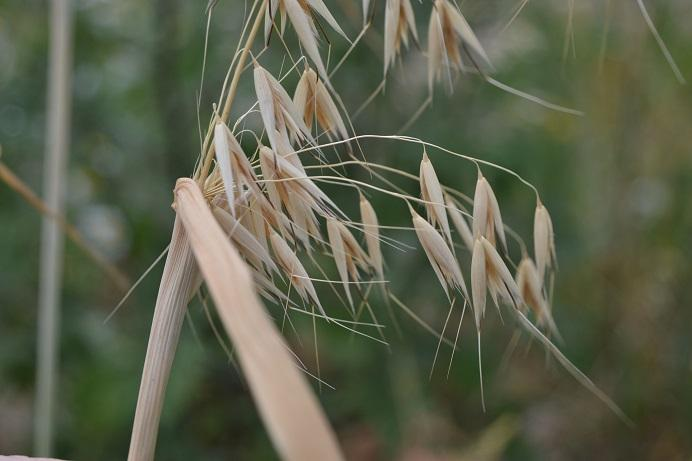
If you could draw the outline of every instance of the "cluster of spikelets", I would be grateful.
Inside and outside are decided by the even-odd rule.
[[[319,51],[320,19],[350,41],[322,0],[254,0],[235,55],[222,92],[223,110],[214,109],[193,179],[180,178],[175,190],[176,221],[160,288],[141,383],[130,449],[130,460],[150,460],[153,456],[163,394],[187,303],[204,278],[276,448],[288,459],[341,459],[335,437],[274,324],[258,301],[257,294],[283,307],[285,321],[290,311],[297,311],[318,318],[386,343],[382,328],[367,300],[373,285],[379,285],[387,307],[390,300],[439,339],[456,348],[459,329],[453,344],[445,338],[445,328],[457,298],[463,302],[460,327],[467,305],[474,310],[481,378],[481,329],[489,294],[499,313],[505,305],[522,328],[544,345],[564,368],[622,418],[618,407],[564,356],[550,338],[559,336],[550,308],[550,288],[557,265],[551,218],[538,196],[534,222],[534,254],[532,260],[522,240],[503,223],[499,202],[479,166],[484,165],[504,170],[536,190],[516,173],[409,136],[356,135],[347,110],[331,81]],[[399,249],[407,246],[382,232],[390,228],[414,232],[451,306],[440,334],[388,290],[382,243]],[[462,50],[480,73],[475,55],[490,65],[487,55],[458,8],[447,0],[434,0],[428,30],[429,89],[443,73],[463,69]],[[386,0],[384,24],[384,77],[411,41],[419,42],[411,0]],[[374,138],[419,145],[423,149],[419,175],[369,161],[359,142]],[[473,198],[440,183],[426,148],[467,160],[477,167],[478,177]],[[382,225],[367,196],[372,191],[402,200],[411,213],[411,226]],[[229,124],[232,102],[249,58],[257,102],[233,123]],[[293,65],[286,75],[277,77],[258,62],[274,34],[278,35]],[[357,190],[360,216],[350,218],[320,186],[333,183]],[[352,319],[340,319],[321,302],[316,283],[328,283],[335,291]],[[289,23],[299,39],[300,53],[297,62],[282,37]],[[418,181],[419,193],[410,194],[379,172]],[[372,180],[368,183],[344,176],[341,167],[355,165],[364,169]],[[506,233],[516,239],[522,249],[522,260],[516,266],[510,257]],[[302,63],[304,68],[291,96],[283,80]],[[261,133],[245,129],[245,118],[259,114],[263,129]],[[338,279],[331,280],[315,254],[331,259]],[[329,162],[325,149],[344,150],[350,160]],[[265,46],[260,54],[252,55],[251,48],[263,25]],[[370,20],[365,18],[363,29],[332,73],[339,67],[368,28]],[[381,340],[347,325],[375,327]],[[367,308],[373,323],[359,321],[363,309]],[[369,17],[370,1],[363,1],[364,18]],[[247,150],[246,134],[255,141],[253,150]],[[459,250],[471,255],[460,259]],[[303,416],[296,425],[296,411]],[[468,213],[461,202],[473,208]]]
[[[351,313],[355,313],[352,287],[364,283],[384,283],[385,272],[381,246],[382,236],[376,211],[363,193],[359,193],[360,220],[350,219],[317,184],[322,181],[352,184],[356,182],[340,175],[311,177],[300,156],[313,150],[320,169],[335,169],[326,163],[313,130],[315,123],[336,145],[348,143],[346,127],[328,90],[312,69],[304,70],[292,99],[279,81],[255,61],[254,80],[259,109],[269,146],[263,145],[259,137],[254,156],[247,155],[231,130],[221,120],[215,123],[213,141],[216,163],[203,188],[215,217],[251,268],[260,294],[286,306],[298,306],[287,293],[277,287],[277,281],[288,281],[290,290],[296,293],[303,305],[317,308],[323,318],[330,319],[323,307],[311,276],[298,255],[303,252],[310,257],[317,247],[333,259]],[[538,324],[551,334],[557,335],[544,282],[555,268],[555,253],[552,224],[547,210],[539,201],[536,209],[534,231],[535,262],[525,254],[513,278],[503,255],[508,255],[504,226],[498,201],[488,181],[480,172],[472,201],[473,210],[470,216],[453,196],[454,190],[441,185],[430,158],[423,152],[419,173],[420,198],[398,194],[409,206],[414,231],[448,299],[459,293],[475,313],[476,328],[480,331],[488,293],[497,307],[504,303],[522,312],[532,309]],[[471,256],[470,271],[470,294],[456,252],[452,226]],[[417,212],[412,203],[424,204],[424,217]]]
[[[344,119],[348,120],[318,52],[316,17],[320,16],[343,37],[347,37],[322,0],[281,0],[270,2],[263,13],[266,43],[274,31],[282,35],[287,21],[292,25],[307,56],[317,70],[306,64],[291,97],[283,83],[253,58],[253,78],[257,104],[240,119],[255,111],[261,116],[264,132],[254,136],[257,148],[248,156],[233,132],[219,115],[213,125],[213,141],[207,155],[216,161],[201,161],[212,169],[209,173],[198,170],[196,176],[217,220],[252,270],[258,294],[287,308],[300,309],[331,321],[322,304],[314,281],[342,284],[348,310],[358,320],[352,290],[356,289],[362,301],[360,307],[368,302],[360,284],[382,284],[384,296],[391,296],[385,282],[382,241],[395,246],[398,242],[382,234],[377,214],[361,189],[371,186],[342,176],[321,150],[328,146],[346,146],[354,162],[371,171],[381,166],[357,160],[350,145],[363,137],[350,135]],[[556,263],[553,230],[548,211],[538,199],[534,223],[534,260],[525,251],[518,266],[510,261],[499,202],[481,169],[472,199],[449,187],[442,187],[429,156],[424,150],[418,176],[388,168],[394,172],[418,179],[421,196],[415,197],[389,189],[373,188],[406,201],[411,215],[411,225],[447,298],[453,303],[458,294],[473,309],[479,340],[479,362],[481,322],[485,315],[488,294],[499,311],[504,303],[523,315],[532,312],[537,325],[549,336],[560,337],[552,317],[546,280],[551,280]],[[443,69],[461,69],[460,45],[488,61],[487,55],[459,10],[446,0],[435,0],[431,14],[429,32],[430,85]],[[385,8],[385,74],[410,39],[419,40],[410,0],[387,0]],[[320,181],[353,186],[359,190],[360,220],[349,218],[319,186]],[[325,274],[313,256],[316,249],[332,258],[339,280],[325,280],[310,274],[299,255],[304,254]],[[456,250],[464,246],[470,255],[470,267],[463,271]],[[312,176],[308,173],[314,168],[333,172],[333,176]],[[462,197],[473,207],[470,215],[454,196]],[[304,165],[304,159],[309,152],[317,165]],[[414,205],[422,203],[424,211],[421,216]],[[470,274],[470,293],[463,273]],[[320,144],[320,136],[326,136],[330,143]],[[454,242],[452,227],[462,242]],[[369,7],[366,1],[363,6],[365,16]],[[509,267],[517,267],[513,277]]]
[[[480,42],[459,9],[448,0],[434,0],[429,20],[427,52],[429,63],[429,86],[431,91],[435,80],[440,78],[444,71],[463,70],[462,48],[473,64],[477,66],[474,55],[480,57],[485,64],[491,66],[490,61]],[[318,43],[319,34],[316,18],[320,17],[350,43],[349,39],[322,0],[273,0],[265,11],[264,24],[264,36],[267,44],[274,29],[282,36],[287,22],[291,23],[306,54],[313,62],[319,75],[329,84],[328,74],[319,52]],[[404,48],[408,48],[411,40],[419,46],[419,41],[415,15],[410,0],[386,0],[384,11],[384,75],[393,66]],[[369,0],[363,0],[363,19],[367,23],[371,7]]]

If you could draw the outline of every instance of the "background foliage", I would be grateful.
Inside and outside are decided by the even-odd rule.
[[[471,74],[460,76],[451,95],[438,86],[434,104],[407,133],[507,166],[534,182],[554,218],[560,264],[553,309],[566,341],[563,350],[634,419],[636,428],[628,429],[524,337],[510,358],[504,357],[512,332],[491,315],[484,337],[487,413],[481,412],[472,322],[462,327],[461,348],[446,379],[449,350],[443,348],[432,379],[428,378],[437,341],[405,316],[398,316],[404,336],[388,331],[392,350],[324,324],[318,331],[322,378],[337,388],[322,390],[321,399],[351,459],[441,460],[446,459],[688,459],[692,452],[692,343],[689,339],[692,225],[691,89],[676,81],[644,23],[635,2],[530,2],[515,22],[503,31],[516,3],[467,0],[461,9],[479,34],[497,69],[493,75],[509,85],[586,112],[582,118],[556,113],[498,90]],[[74,105],[68,205],[70,219],[119,266],[136,279],[167,245],[172,222],[171,191],[175,178],[190,174],[199,148],[196,109],[202,62],[205,3],[179,0],[75,1]],[[103,322],[120,296],[74,245],[66,247],[57,456],[72,459],[122,459],[126,452],[160,268],[147,278],[124,308],[108,324]],[[243,381],[216,342],[198,302],[193,302],[180,345],[164,409],[158,452],[160,459],[271,459],[275,456]],[[0,453],[29,453],[33,393],[40,216],[0,184]],[[4,161],[39,191],[44,133],[47,22],[45,1],[1,0],[0,5],[0,136]],[[358,133],[395,133],[426,98],[426,61],[414,47],[395,70],[386,90],[355,122]],[[422,252],[388,253],[392,289],[439,329],[449,308],[432,273],[424,268]],[[204,89],[201,95],[202,122],[217,94],[241,26],[243,2],[221,0],[212,21]],[[381,81],[381,41],[379,33],[371,33],[333,81],[352,111]],[[692,78],[692,4],[685,0],[646,3],[683,74]],[[488,171],[507,221],[523,235],[530,235],[534,203],[531,193],[511,177]],[[367,158],[416,172],[421,149],[388,143],[365,143]],[[442,182],[472,193],[475,171],[471,165],[438,155],[432,158]],[[314,367],[310,324],[296,319],[300,337],[286,334],[298,354]],[[352,37],[360,23],[358,1],[331,1]],[[374,195],[381,222],[404,222],[408,211]],[[574,47],[563,53],[570,3],[574,3]],[[421,37],[425,35],[429,3],[415,4]],[[345,189],[331,191],[346,208],[355,208],[356,195]],[[237,107],[248,107],[254,95],[246,79]],[[275,44],[266,61],[276,70],[282,64]],[[344,44],[332,33],[333,57],[344,53]],[[339,311],[328,289],[323,289],[324,303]],[[415,245],[412,233],[391,235]],[[382,17],[380,4],[375,21],[380,32]]]

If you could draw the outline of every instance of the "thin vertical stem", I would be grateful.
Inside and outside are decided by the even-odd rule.
[[[199,280],[197,267],[181,221],[176,217],[169,249],[158,293],[141,380],[128,457],[128,461],[151,461],[154,456],[161,412],[166,389],[188,302]]]
[[[60,319],[59,310],[62,279],[62,264],[64,245],[64,236],[58,223],[49,216],[44,216],[42,225],[37,346],[36,399],[34,414],[34,453],[41,456],[49,456],[53,450],[55,410],[56,380],[58,372],[59,330]],[[46,142],[44,166],[44,178],[43,193],[47,206],[59,215],[63,214],[70,127],[72,44],[72,19],[69,0],[50,0],[50,33],[48,73]]]

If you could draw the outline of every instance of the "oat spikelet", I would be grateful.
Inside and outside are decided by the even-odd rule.
[[[534,246],[536,265],[538,277],[542,286],[543,286],[546,269],[552,269],[556,264],[556,255],[552,222],[551,218],[548,211],[542,203],[538,200],[534,216]]]
[[[486,257],[485,263],[488,283],[488,288],[497,306],[501,298],[512,306],[519,309],[521,305],[521,298],[518,287],[509,270],[494,246],[489,240],[484,237],[480,237]]]
[[[290,279],[293,286],[303,301],[307,303],[314,303],[326,318],[326,314],[320,303],[313,284],[307,272],[293,250],[276,232],[272,232],[270,239],[272,247],[278,263]]]
[[[279,3],[279,7],[283,13],[285,11],[303,47],[305,52],[313,62],[319,74],[326,83],[329,88],[330,86],[328,74],[318,51],[317,38],[317,30],[312,15],[314,11],[325,19],[329,24],[333,28],[348,41],[350,41],[324,3],[320,0],[273,0]],[[265,24],[265,33],[267,32],[266,23]]]
[[[445,241],[435,228],[412,209],[410,208],[414,228],[419,241],[425,252],[435,273],[443,288],[448,298],[450,298],[448,287],[460,289],[468,300],[468,294],[465,282],[462,275],[461,270],[452,252]]]
[[[383,260],[380,243],[378,218],[374,209],[370,202],[361,194],[359,203],[360,209],[360,214],[368,252],[369,259],[372,266],[378,279],[384,280],[384,271]]]
[[[431,90],[435,80],[438,79],[444,67],[462,70],[462,62],[459,42],[461,42],[490,65],[488,56],[466,20],[456,7],[447,0],[435,0],[431,15],[428,32],[429,76],[429,86]]]
[[[298,113],[302,115],[305,125],[310,129],[313,124],[313,119],[316,119],[318,125],[327,135],[330,139],[344,139],[348,138],[348,132],[337,107],[329,93],[328,89],[318,77],[313,69],[308,68],[303,73],[299,81],[295,91],[293,101]]]
[[[479,171],[479,176],[477,182],[474,196],[473,217],[473,230],[474,240],[482,236],[488,240],[495,245],[496,235],[506,252],[506,241],[503,222],[498,202],[493,191],[485,177]]]
[[[334,218],[327,218],[327,230],[329,242],[332,249],[333,255],[350,307],[353,308],[353,302],[349,286],[349,281],[356,282],[360,280],[358,269],[367,270],[369,265],[366,255],[344,224]]]
[[[287,155],[290,148],[290,138],[294,137],[302,141],[307,140],[315,144],[310,132],[288,94],[279,81],[274,78],[267,70],[255,62],[254,73],[254,83],[262,120],[266,130],[268,138],[273,149],[283,155]]]
[[[301,222],[306,220],[306,211],[311,209],[321,214],[332,215],[336,212],[343,216],[343,214],[330,198],[302,171],[297,168],[286,159],[277,155],[265,146],[260,146],[260,165],[265,182],[270,201],[275,208],[279,211],[284,205],[294,221]]]
[[[222,228],[231,239],[236,244],[239,251],[252,265],[256,270],[263,270],[264,267],[278,274],[281,274],[266,248],[251,232],[231,215],[224,210],[218,207],[213,207],[212,211],[215,218]]]
[[[486,256],[483,244],[479,238],[474,243],[472,255],[471,268],[471,286],[473,306],[475,316],[476,328],[480,331],[481,320],[485,313],[487,294],[487,285]]]
[[[385,8],[384,52],[384,74],[386,75],[389,68],[393,66],[396,59],[401,53],[401,46],[408,48],[409,42],[409,34],[412,36],[414,41],[418,43],[418,38],[414,14],[409,0],[387,0]]]
[[[474,248],[474,241],[473,236],[465,217],[459,210],[463,209],[460,204],[453,199],[448,193],[445,197],[445,202],[447,206],[447,210],[452,220],[453,225],[461,237],[465,245],[470,252],[473,252]]]
[[[453,244],[441,186],[434,169],[426,153],[424,153],[419,172],[421,194],[424,201],[433,203],[426,203],[425,206],[428,218],[431,223],[440,227],[440,228],[451,247]]]
[[[559,333],[552,317],[550,306],[541,288],[542,284],[537,271],[536,267],[529,257],[524,257],[517,268],[516,283],[524,303],[533,310],[536,317],[536,323],[540,326],[546,326],[552,334],[559,337]]]

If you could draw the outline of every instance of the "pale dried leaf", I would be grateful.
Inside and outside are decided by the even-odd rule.
[[[184,223],[195,257],[213,297],[223,324],[233,343],[241,366],[261,415],[276,448],[282,458],[294,461],[310,459],[343,459],[334,434],[326,418],[277,329],[258,300],[250,273],[215,221],[196,183],[189,179],[180,179],[176,186],[176,211]]]

